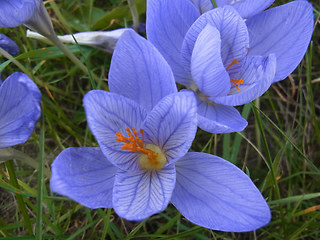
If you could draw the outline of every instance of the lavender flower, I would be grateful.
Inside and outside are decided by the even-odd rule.
[[[301,60],[307,48],[311,37],[313,25],[313,15],[312,6],[306,1],[295,1],[266,11],[251,17],[245,22],[235,9],[230,6],[226,6],[208,11],[206,1],[192,1],[186,0],[168,1],[148,0],[147,19],[147,37],[160,51],[172,68],[176,81],[194,90],[198,96],[198,115],[199,127],[209,132],[220,133],[240,131],[246,127],[247,123],[233,106],[244,104],[249,102],[263,94],[273,82],[283,79],[294,70]],[[201,5],[207,12],[200,16]],[[243,0],[243,4],[249,2]]]
[[[39,90],[32,80],[28,76],[23,73],[15,72],[8,77],[2,84],[0,80],[0,149],[23,143],[29,138],[35,127],[37,121],[40,116],[40,108],[41,94]]]
[[[0,34],[0,47],[4,49],[6,51],[12,55],[15,55],[19,53],[19,48],[15,42],[5,35],[1,33]]]
[[[195,136],[197,125],[197,113],[196,100],[192,91],[176,92],[173,75],[167,63],[152,45],[130,29],[122,35],[116,46],[112,61],[109,78],[111,92],[92,90],[84,96],[84,105],[89,126],[101,148],[69,148],[60,153],[53,163],[50,185],[52,191],[68,197],[90,208],[113,208],[120,217],[135,221],[139,221],[164,210],[171,201],[184,216],[191,221],[207,228],[226,231],[251,231],[268,223],[271,216],[267,203],[247,175],[230,163],[218,157],[203,153],[187,153]]]

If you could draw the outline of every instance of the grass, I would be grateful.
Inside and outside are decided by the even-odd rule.
[[[155,215],[140,223],[130,222],[118,217],[112,209],[88,209],[66,198],[52,194],[49,189],[50,165],[56,156],[66,147],[89,146],[99,146],[87,127],[82,101],[83,95],[94,87],[107,90],[106,78],[110,64],[111,55],[88,47],[69,46],[70,50],[87,65],[90,71],[101,78],[96,87],[85,74],[71,63],[57,48],[25,37],[25,28],[21,26],[13,29],[0,28],[0,31],[15,40],[20,47],[21,53],[16,59],[32,76],[42,92],[42,109],[43,115],[29,141],[14,148],[24,151],[25,155],[8,162],[0,164],[0,239],[165,239],[289,239],[320,239],[320,134],[319,130],[320,108],[319,92],[320,88],[319,2],[314,0],[315,28],[311,44],[302,62],[294,72],[285,80],[275,84],[259,100],[238,108],[248,120],[249,126],[241,133],[223,134],[210,134],[199,129],[191,150],[207,152],[221,156],[235,164],[246,172],[259,188],[267,200],[272,211],[272,221],[266,226],[256,231],[247,233],[227,233],[209,230],[190,223],[171,205],[163,212]],[[67,0],[58,2],[48,1],[46,6],[52,18],[56,32],[60,34],[99,29],[108,30],[131,25],[131,16],[126,2],[118,0],[103,1],[81,0]],[[2,73],[2,79],[14,71],[23,71],[11,61]],[[136,0],[141,20],[145,21],[145,0]],[[276,1],[275,6],[289,1]]]

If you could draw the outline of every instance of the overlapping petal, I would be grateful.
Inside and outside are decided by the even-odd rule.
[[[8,77],[0,86],[0,149],[18,144],[24,143],[30,136],[35,127],[37,121],[40,116],[40,109],[41,93],[35,84],[25,73],[15,72]]]
[[[119,170],[116,175],[113,193],[113,206],[118,215],[129,220],[138,221],[142,220],[154,214],[164,210],[167,206],[170,200],[175,184],[176,173],[174,164],[172,164],[160,170],[144,171],[134,173],[130,173]]]
[[[262,11],[271,5],[274,1],[275,0],[216,0],[217,7],[221,7],[226,5],[230,5],[234,7],[239,13],[243,18],[248,18]]]
[[[188,0],[177,0],[173,1],[169,0],[147,0],[147,24],[146,28],[148,41],[151,41],[164,57],[171,67],[175,77],[176,81],[184,85],[189,86],[191,83],[191,77],[185,71],[181,63],[180,51],[185,34],[193,23],[199,16],[199,12],[193,4]]]
[[[24,23],[32,16],[34,12],[37,7],[39,0],[9,0],[11,1],[5,0],[0,0],[0,26],[3,27],[15,27]]]
[[[222,8],[217,8],[202,14],[190,28],[186,35],[181,49],[182,59],[183,64],[186,69],[190,69],[191,58],[195,43],[201,31],[209,24],[216,28],[220,32],[221,42],[221,58],[226,69],[234,59],[241,61],[246,57],[249,47],[249,37],[246,25],[244,21],[241,17],[231,6],[226,6]]]
[[[203,153],[187,153],[181,160],[176,163],[176,184],[171,201],[182,214],[185,217],[194,223],[207,228],[217,230],[235,232],[242,232],[254,230],[267,224],[270,220],[271,216],[269,207],[259,191],[247,175],[232,164],[218,157]]]
[[[148,112],[165,96],[177,91],[173,74],[168,64],[155,47],[145,39],[141,37],[132,30],[127,30],[120,38],[116,46],[111,63],[109,75],[109,85],[110,91],[122,95],[135,101],[144,107]]]
[[[52,175],[50,182],[50,187],[52,191],[61,195],[66,196],[83,205],[90,208],[112,208],[112,194],[115,175],[117,168],[111,164],[101,151],[99,148],[85,147],[80,148],[70,148],[66,149],[60,153],[51,165]]]
[[[142,123],[146,116],[146,110],[134,101],[120,95],[100,90],[93,90],[86,94],[83,100],[87,119],[90,129],[97,140],[102,151],[111,163],[124,170],[136,170],[140,168],[137,161],[139,154],[121,149],[124,143],[116,141],[116,132],[120,132],[123,136],[127,136],[126,129],[134,127],[138,132],[141,129]]]
[[[219,31],[214,27],[208,24],[199,35],[195,44],[191,59],[191,71],[193,78],[194,82],[199,90],[203,93],[207,95],[212,97],[228,95],[231,87],[229,75],[224,66],[221,57],[221,41]]]
[[[307,1],[292,1],[292,2],[276,7],[270,9],[249,19],[246,23],[248,28],[250,39],[250,55],[260,55],[267,56],[271,53],[275,53],[277,58],[277,69],[274,82],[286,78],[298,65],[302,59],[306,51],[310,41],[313,29],[313,9],[311,4]]]
[[[197,8],[201,14],[208,11],[213,9],[213,5],[211,1],[212,0],[190,0]]]
[[[240,85],[238,91],[234,86],[230,91],[229,95],[221,97],[213,97],[207,98],[216,103],[233,106],[242,105],[252,101],[260,96],[265,93],[272,83],[275,75],[276,69],[276,58],[274,54],[269,54],[271,55],[267,57],[257,56],[248,56],[243,63],[240,74],[241,78],[243,78],[244,83]]]
[[[240,114],[234,107],[217,104],[210,104],[203,101],[198,98],[197,97],[198,117],[198,126],[202,129],[208,132],[215,133],[225,133],[238,132],[244,130],[248,123]]]
[[[148,115],[145,120],[143,127],[146,137],[146,143],[151,143],[160,147],[164,152],[167,158],[167,165],[172,162],[177,160],[181,157],[184,156],[190,147],[195,136],[197,125],[197,116],[196,100],[192,91],[181,92],[172,94],[164,98]]]
[[[0,34],[0,47],[2,48],[12,55],[15,55],[19,53],[19,48],[15,42],[5,35],[1,33]],[[1,86],[1,82],[0,84]]]

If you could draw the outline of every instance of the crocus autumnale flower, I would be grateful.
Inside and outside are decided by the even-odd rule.
[[[24,73],[16,72],[6,78],[2,84],[0,80],[0,149],[23,143],[29,138],[33,130],[40,115],[40,108],[41,94],[39,90],[32,80]]]
[[[216,3],[218,7],[222,7],[228,5],[234,7],[237,11],[243,18],[247,18],[259,13],[271,5],[274,1],[275,0],[215,0]],[[211,0],[190,0],[196,7],[199,11],[201,13],[211,10],[214,8]]]
[[[42,0],[0,0],[0,27],[15,27],[19,25],[23,24],[37,32],[49,38],[55,35],[51,21],[49,16],[46,10]]]
[[[6,51],[12,55],[15,55],[19,53],[19,48],[15,42],[5,35],[1,33],[0,34],[0,47],[4,49]]]
[[[113,208],[120,217],[135,221],[139,221],[164,210],[171,201],[186,218],[199,225],[212,229],[227,231],[251,231],[268,223],[270,219],[270,211],[260,192],[242,171],[230,163],[218,157],[203,153],[187,153],[194,138],[197,126],[197,114],[195,95],[190,91],[176,92],[173,76],[168,65],[154,47],[147,41],[130,30],[124,33],[118,42],[113,55],[109,77],[111,93],[95,89],[84,96],[84,105],[89,127],[99,143],[100,148],[69,148],[60,153],[53,163],[50,185],[52,191],[68,197],[90,208]]]
[[[252,17],[245,22],[241,17],[232,7],[226,6],[208,11],[201,15],[196,5],[188,0],[167,1],[148,0],[147,19],[147,37],[159,50],[172,68],[176,81],[194,90],[198,96],[198,115],[199,127],[207,131],[217,133],[240,131],[244,129],[247,123],[233,106],[244,104],[262,95],[268,88],[271,83],[284,78],[294,70],[301,60],[307,48],[311,37],[313,25],[313,15],[312,6],[306,1],[296,1],[274,8],[267,10]]]

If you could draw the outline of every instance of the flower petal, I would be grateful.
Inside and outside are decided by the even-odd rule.
[[[3,27],[15,27],[24,23],[32,16],[37,6],[38,1],[32,0],[13,0],[7,1],[3,0],[1,1],[0,16],[0,26]]]
[[[196,102],[193,91],[185,91],[172,94],[164,98],[148,115],[145,120],[143,127],[146,138],[145,142],[153,144],[160,147],[164,152],[167,158],[167,165],[185,155],[192,143],[197,129]]]
[[[124,97],[120,95],[100,90],[93,90],[86,94],[83,100],[87,119],[90,129],[97,140],[102,151],[111,163],[124,170],[130,170],[134,171],[140,168],[137,161],[139,154],[121,149],[123,143],[115,140],[117,139],[116,132],[120,132],[123,136],[127,136],[126,129],[134,127],[138,132],[141,127],[142,123],[146,116],[146,110],[132,100]]]
[[[110,91],[120,94],[137,102],[147,110],[148,112],[165,96],[172,93],[177,92],[174,77],[169,65],[153,45],[145,39],[140,36],[132,30],[126,30],[120,38],[116,46],[111,63],[109,75],[109,85]]]
[[[40,116],[40,108],[41,94],[35,83],[25,74],[20,72],[15,72],[8,77],[0,86],[0,148],[3,148],[23,143],[29,138],[35,127],[37,121]]]
[[[276,7],[270,9],[249,19],[246,23],[247,23],[250,39],[250,55],[260,55],[267,56],[271,53],[275,53],[277,60],[277,68],[274,82],[282,80],[288,76],[298,65],[302,59],[308,47],[312,34],[314,21],[313,16],[313,9],[311,4],[307,1],[292,1],[292,2]]]
[[[198,98],[197,97],[198,117],[198,126],[202,129],[208,132],[213,133],[224,133],[239,132],[245,129],[248,123],[240,114],[234,107],[217,104],[210,104],[203,101]]]
[[[19,53],[19,48],[15,42],[5,35],[1,33],[0,34],[0,47],[4,49],[6,51],[12,55],[15,55]]]
[[[220,51],[221,47],[220,32],[215,28],[208,24],[202,31],[199,35],[196,42],[192,53],[191,62],[191,70],[194,82],[200,91],[206,95],[212,97],[223,96],[228,94],[231,88],[230,77],[223,64]]]
[[[233,106],[242,105],[250,102],[259,97],[266,92],[272,83],[275,74],[276,68],[276,58],[274,54],[270,54],[270,57],[254,56],[248,56],[242,65],[241,71],[240,73],[241,77],[244,81],[244,83],[240,85],[238,91],[234,86],[230,91],[229,95],[221,97],[213,97],[208,99],[216,103],[226,105]]]
[[[50,185],[51,191],[69,198],[87,207],[95,209],[96,208],[112,208],[112,195],[115,176],[117,168],[111,164],[101,151],[100,148],[86,147],[80,148],[67,148],[60,153],[51,165],[52,173],[50,181]]]
[[[156,213],[163,211],[167,206],[170,200],[175,184],[175,168],[173,164],[160,170],[146,171],[142,171],[134,173],[131,173],[119,170],[116,175],[113,193],[113,205],[114,209],[119,216],[128,220],[136,221],[140,221]]]
[[[217,7],[221,7],[226,5],[230,5],[234,7],[239,13],[243,18],[248,18],[262,11],[271,5],[274,1],[275,0],[216,0]]]
[[[213,9],[213,5],[211,1],[212,0],[191,0],[191,1],[197,8],[201,14],[208,11]]]
[[[185,71],[181,63],[181,59],[180,52],[183,40],[186,33],[195,20],[199,17],[199,12],[189,0],[177,0],[173,1],[169,0],[147,0],[147,17],[146,28],[148,40],[152,42],[164,57],[171,67],[177,82],[184,85],[189,86],[191,83],[191,77]]]
[[[194,223],[207,228],[221,231],[240,232],[251,231],[266,225],[270,220],[271,216],[269,207],[259,191],[247,175],[231,163],[220,158],[206,153],[186,153],[188,154],[176,163],[176,184],[171,201],[184,217]]]
[[[249,47],[249,37],[246,25],[244,21],[241,17],[231,6],[226,6],[222,8],[217,8],[207,12],[201,15],[197,20],[190,28],[186,35],[181,49],[182,61],[186,69],[190,69],[191,59],[192,53],[197,39],[201,31],[209,24],[214,27],[220,32],[221,44],[221,56],[223,63],[226,69],[231,63],[236,58],[239,62],[246,57]]]

